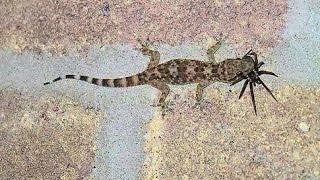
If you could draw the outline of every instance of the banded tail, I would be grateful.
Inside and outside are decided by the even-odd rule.
[[[49,82],[44,83],[44,85],[52,84],[52,83],[65,79],[74,79],[83,81],[100,86],[109,87],[127,87],[139,85],[143,84],[146,82],[144,78],[144,74],[142,73],[131,76],[122,78],[108,79],[104,79],[96,78],[80,75],[69,75],[61,76]]]

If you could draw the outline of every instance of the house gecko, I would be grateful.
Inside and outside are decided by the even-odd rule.
[[[194,83],[198,84],[196,88],[196,100],[201,102],[204,89],[214,82],[221,82],[233,85],[245,79],[246,80],[239,97],[240,99],[249,82],[252,100],[256,114],[256,108],[253,91],[253,85],[262,84],[272,96],[276,100],[271,92],[262,81],[259,76],[263,74],[267,74],[276,76],[274,73],[266,71],[259,71],[259,69],[264,63],[262,62],[258,63],[257,54],[251,50],[241,58],[234,58],[226,59],[218,63],[215,59],[214,55],[221,46],[223,40],[219,40],[218,42],[207,49],[208,62],[201,61],[193,59],[173,59],[160,64],[159,65],[160,58],[160,54],[158,51],[150,49],[148,44],[138,40],[142,47],[140,50],[143,55],[149,56],[150,61],[146,69],[142,72],[130,76],[111,79],[104,79],[91,77],[80,75],[67,75],[56,78],[50,82],[43,83],[46,85],[56,82],[63,79],[74,79],[83,81],[100,86],[109,87],[129,87],[141,85],[149,85],[161,91],[161,94],[157,106],[163,106],[166,98],[170,91],[169,84],[174,85],[182,85]]]

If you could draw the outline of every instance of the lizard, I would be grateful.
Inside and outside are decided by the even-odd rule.
[[[264,63],[262,62],[258,63],[257,54],[251,50],[245,54],[242,58],[232,58],[226,59],[218,63],[215,59],[215,53],[221,46],[225,39],[218,40],[215,44],[209,47],[207,51],[208,62],[192,59],[173,59],[160,64],[160,53],[156,50],[150,49],[148,44],[138,39],[138,41],[141,45],[140,51],[145,55],[149,56],[149,62],[146,69],[142,72],[130,76],[111,79],[105,79],[90,77],[82,75],[66,75],[58,77],[49,82],[43,83],[46,85],[65,79],[74,79],[83,81],[100,86],[109,87],[129,87],[141,85],[149,85],[161,91],[160,97],[156,106],[163,106],[166,99],[170,91],[169,85],[182,85],[194,83],[197,83],[196,92],[196,99],[199,103],[202,99],[204,89],[215,82],[221,82],[233,85],[245,79],[246,80],[240,94],[240,99],[247,85],[250,84],[251,95],[256,115],[256,108],[253,90],[253,85],[262,84],[272,96],[277,101],[271,92],[258,76],[265,74],[277,76],[274,73],[266,71],[259,71],[259,69]]]

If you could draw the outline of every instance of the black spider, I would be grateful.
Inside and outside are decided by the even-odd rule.
[[[256,86],[256,84],[262,84],[263,86],[273,98],[276,102],[278,102],[277,100],[270,90],[263,82],[260,78],[259,76],[265,74],[272,75],[278,77],[277,75],[272,72],[260,70],[258,69],[265,63],[263,62],[258,62],[257,55],[254,51],[253,53],[251,48],[243,57],[243,59],[251,59],[254,63],[254,68],[252,71],[245,75],[242,72],[238,74],[237,78],[233,83],[232,81],[231,86],[245,79],[247,79],[246,80],[240,93],[239,99],[241,98],[248,84],[249,84],[252,102],[254,107],[255,114],[257,115],[256,105],[255,103],[255,99],[254,95],[253,86]],[[250,56],[251,54],[253,57],[253,58]]]

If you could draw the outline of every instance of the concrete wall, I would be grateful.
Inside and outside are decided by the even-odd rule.
[[[108,1],[109,7],[103,14],[104,2],[98,1],[83,2],[34,0],[30,1],[0,1],[0,78],[0,179],[217,179],[252,178],[275,179],[318,179],[320,175],[319,169],[320,93],[320,4],[317,0],[259,1],[186,1],[182,0],[168,1]],[[137,38],[154,40],[154,47],[161,52],[161,62],[176,58],[189,58],[207,61],[206,49],[226,34],[227,40],[216,54],[217,62],[227,58],[240,57],[252,47],[258,54],[258,58],[266,63],[264,69],[275,72],[280,77],[262,77],[278,100],[277,104],[261,86],[255,88],[258,116],[254,115],[249,92],[245,93],[243,99],[237,100],[242,84],[232,87],[222,83],[215,83],[205,90],[204,101],[198,105],[195,100],[195,85],[174,86],[167,100],[167,106],[162,110],[153,106],[160,92],[148,85],[118,89],[98,87],[84,82],[66,80],[47,86],[42,84],[63,74],[79,74],[112,78],[125,76],[144,71],[149,59],[138,51]]]

